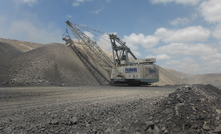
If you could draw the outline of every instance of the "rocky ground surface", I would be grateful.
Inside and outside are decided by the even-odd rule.
[[[156,134],[173,134],[200,133],[204,134],[212,133],[217,134],[221,133],[221,90],[210,85],[185,85],[183,86],[149,87],[123,87],[103,86],[81,87],[40,87],[0,88],[1,97],[0,98],[0,133],[51,133],[55,134],[70,133],[78,134],[87,133],[117,133]]]
[[[153,132],[172,133],[176,134],[181,133],[195,134],[197,133],[204,134],[221,133],[221,90],[211,85],[194,85],[190,86],[186,85],[187,86],[182,86],[177,88],[175,92],[169,94],[169,96],[158,102],[157,102],[156,106],[150,117],[148,114],[149,120],[149,125],[148,132]]]

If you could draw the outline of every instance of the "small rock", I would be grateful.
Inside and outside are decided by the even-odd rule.
[[[203,124],[203,129],[207,131],[211,130],[211,127],[206,124]]]
[[[112,130],[109,126],[109,128],[107,128],[105,132],[108,133],[112,132]]]
[[[88,123],[87,122],[85,126],[87,127],[89,127],[92,126]]]
[[[127,127],[123,127],[121,130],[121,132],[128,132],[128,128]]]
[[[4,127],[2,126],[0,126],[0,130],[4,129]]]
[[[9,84],[9,82],[2,82],[1,85],[5,85]]]
[[[12,129],[13,130],[11,127],[7,127],[5,130],[6,133],[12,133]]]
[[[60,123],[56,120],[54,119],[49,123],[53,125],[58,125]]]
[[[145,122],[147,126],[147,130],[149,128],[154,129],[154,125],[153,121],[149,121]]]
[[[154,123],[156,124],[160,122],[160,120],[155,120]]]
[[[154,128],[154,134],[159,134],[160,132],[159,128],[155,125]]]
[[[73,116],[70,120],[73,124],[77,124],[77,123],[79,119],[77,117]]]
[[[221,133],[221,124],[218,124],[220,125],[216,127],[214,131],[216,133]]]
[[[166,127],[162,127],[161,130],[164,132],[166,129]]]
[[[153,131],[150,126],[147,130],[147,133],[149,134],[153,134]]]
[[[168,130],[166,130],[162,133],[165,134],[169,134]]]

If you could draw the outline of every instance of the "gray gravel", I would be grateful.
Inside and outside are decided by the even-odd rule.
[[[71,133],[77,134],[106,133],[110,134],[115,133],[119,134],[123,133],[146,134],[194,134],[196,133],[205,134],[209,133],[214,134],[221,134],[221,90],[210,85],[185,85],[177,87],[176,86],[158,87],[123,87],[103,86],[81,87],[36,87],[4,88],[0,88],[1,97],[0,100],[0,133],[50,133],[54,134]]]
[[[0,88],[1,97],[0,108],[1,115],[0,116],[0,133],[74,133],[124,133],[133,132],[142,133],[145,128],[139,126],[144,123],[140,121],[144,119],[139,115],[151,112],[154,104],[158,101],[166,96],[173,91],[175,87],[171,88],[165,87],[123,87],[101,86],[96,86],[94,87],[54,87],[10,88]],[[145,126],[148,127],[148,121]]]

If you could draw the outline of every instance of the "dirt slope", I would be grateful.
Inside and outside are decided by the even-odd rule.
[[[35,43],[31,42],[20,41],[18,40],[6,39],[0,38],[0,43],[8,44],[9,46],[14,47],[13,50],[16,49],[18,51],[22,52],[26,52],[34,49],[44,45],[44,44]]]
[[[45,85],[64,85],[68,86],[73,85],[97,85],[99,84],[97,80],[88,70],[81,61],[76,54],[71,48],[66,46],[63,44],[54,43],[45,45],[41,44],[5,39],[0,39],[1,46],[0,47],[1,57],[1,61],[0,70],[1,68],[0,84],[4,86],[19,86],[17,85],[23,86],[28,85],[26,86]],[[108,77],[107,73],[98,65],[97,65],[95,60],[93,60],[91,54],[90,56],[88,52],[84,52],[85,55],[90,62],[107,77]]]
[[[185,82],[183,79],[178,77],[169,71],[161,67],[159,67],[159,71],[160,81],[156,83],[153,84],[156,85],[160,86],[164,85],[175,85],[184,84]]]
[[[90,74],[87,69],[86,69],[73,51],[66,46],[62,44],[52,43],[54,44],[49,44],[27,52],[22,54],[19,56],[13,59],[11,63],[11,69],[10,69],[12,84],[19,85],[97,85],[97,83],[95,79]]]
[[[211,84],[219,88],[221,88],[221,73],[207,74],[189,74],[181,72],[171,69],[164,68],[164,70],[168,71],[169,74],[174,76],[178,79],[182,79],[182,82],[185,84]]]
[[[211,84],[221,89],[221,73],[216,73],[218,74],[201,74],[192,76],[187,78],[187,82],[191,84],[200,84],[198,83],[205,84]]]

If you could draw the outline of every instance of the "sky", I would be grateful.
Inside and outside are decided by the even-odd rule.
[[[0,38],[14,39],[18,40],[41,43],[47,44],[52,42],[65,43],[62,39],[62,35],[66,30],[66,26],[65,21],[68,20],[75,24],[78,24],[108,33],[115,33],[120,37],[138,58],[156,58],[156,64],[160,66],[191,74],[221,73],[221,0],[0,0]],[[101,34],[101,39],[95,39],[95,36],[86,31],[82,31],[93,39],[96,40],[99,46],[107,50],[111,51],[111,44],[102,38],[108,38],[107,34]],[[69,31],[71,37],[74,38],[74,35]]]

